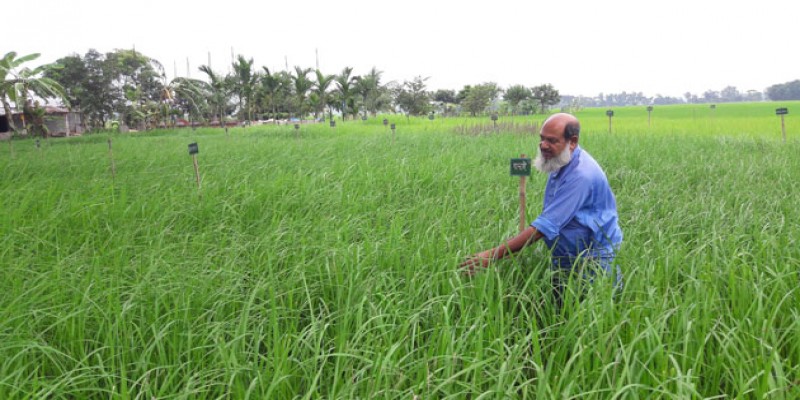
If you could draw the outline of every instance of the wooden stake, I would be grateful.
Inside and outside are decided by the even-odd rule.
[[[526,176],[520,176],[519,191],[519,195],[520,203],[519,212],[520,220],[519,227],[520,233],[526,229],[526,215],[525,211],[526,203]],[[519,158],[526,158],[526,154],[521,154]]]
[[[786,132],[785,127],[784,116],[785,115],[781,114],[781,123],[783,139],[783,142],[786,143]]]
[[[116,174],[115,164],[113,156],[112,145],[112,140],[110,137],[108,140],[108,148],[111,165],[112,179],[114,179]]]
[[[197,185],[199,191],[201,188],[201,179],[200,179],[198,163],[196,154],[192,154],[194,169],[195,172]]]

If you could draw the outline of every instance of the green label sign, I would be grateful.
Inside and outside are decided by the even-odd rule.
[[[188,145],[189,154],[192,155],[198,154],[199,152],[198,144],[196,143],[192,143]]]
[[[531,158],[512,158],[510,162],[510,176],[531,176]]]
[[[783,115],[788,114],[788,109],[786,108],[777,108],[776,111],[776,115]]]

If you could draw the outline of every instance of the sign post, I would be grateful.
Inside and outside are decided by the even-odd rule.
[[[609,119],[609,128],[608,130],[610,135],[612,132],[612,119],[614,115],[614,111],[612,110],[607,110],[606,113]]]
[[[300,125],[298,124],[294,124],[295,134],[296,138],[299,137],[299,133]]]
[[[396,124],[394,123],[391,124],[392,138],[392,142],[394,145],[395,139]]]
[[[192,156],[193,160],[194,169],[196,177],[196,181],[198,186],[198,191],[201,187],[201,183],[197,158],[197,155],[199,152],[198,144],[196,142],[188,145],[189,154]]]
[[[776,111],[776,115],[779,115],[781,118],[781,125],[783,141],[785,144],[786,140],[786,134],[784,116],[789,113],[787,108],[777,108]]]
[[[648,128],[652,127],[651,126],[651,114],[653,110],[653,106],[649,106],[647,107],[648,117]]]
[[[497,123],[498,117],[497,113],[493,113],[491,116],[491,120],[493,121],[493,125],[495,132],[497,129]]]
[[[114,179],[116,174],[114,158],[113,157],[112,144],[112,140],[110,137],[107,142],[108,144],[108,150],[110,159],[111,167],[112,179]]]
[[[336,127],[336,123],[335,120],[331,119],[329,123],[329,124],[331,128],[335,128]]]
[[[519,215],[520,218],[519,227],[520,232],[524,231],[526,226],[525,210],[526,200],[526,177],[531,175],[531,158],[526,158],[526,154],[521,154],[519,158],[512,158],[510,164],[510,176],[520,176],[519,191],[519,200],[520,198]]]

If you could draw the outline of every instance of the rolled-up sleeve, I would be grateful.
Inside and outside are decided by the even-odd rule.
[[[555,192],[552,198],[546,199],[542,213],[530,224],[544,235],[548,240],[554,240],[561,230],[568,222],[574,218],[576,214],[586,202],[591,193],[591,184],[578,176],[572,179],[568,179],[561,183]]]

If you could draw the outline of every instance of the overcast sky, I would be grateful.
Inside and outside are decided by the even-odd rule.
[[[216,71],[228,73],[231,62],[231,50],[275,71],[296,66],[316,68],[317,54],[321,71],[327,74],[337,73],[347,66],[354,67],[354,75],[365,73],[373,66],[384,72],[384,81],[409,81],[416,76],[428,77],[428,89],[459,89],[466,85],[492,81],[504,88],[517,83],[528,86],[551,83],[563,94],[586,95],[632,91],[681,97],[687,90],[697,94],[731,85],[742,91],[764,89],[769,85],[800,79],[800,55],[798,51],[800,0],[751,1],[729,0],[614,0],[518,1],[496,0],[484,2],[413,0],[387,2],[376,0],[213,1],[15,0],[3,5],[2,52],[42,53],[32,66],[75,53],[84,55],[90,47],[102,52],[131,47],[163,63],[168,77],[187,76],[187,59],[190,77],[201,78],[196,67],[209,61]]]

